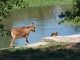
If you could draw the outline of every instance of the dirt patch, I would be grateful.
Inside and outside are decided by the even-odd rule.
[[[71,43],[69,44],[64,46],[63,48],[68,49],[79,49],[80,51],[80,43]]]

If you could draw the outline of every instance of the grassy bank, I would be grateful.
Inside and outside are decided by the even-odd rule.
[[[68,22],[71,26],[76,27],[80,26],[80,21],[76,23],[77,22],[69,21]]]
[[[59,5],[64,4],[72,4],[72,0],[23,0],[26,2],[27,6],[40,6],[53,5],[58,5],[61,4]]]
[[[36,48],[31,48],[27,47],[29,48],[25,47],[27,48],[23,47],[17,48],[12,48],[1,50],[0,51],[0,60],[80,60],[80,50],[66,49],[64,49],[64,48],[67,43],[50,43],[50,44],[43,46],[39,46]],[[78,45],[80,45],[79,43]]]

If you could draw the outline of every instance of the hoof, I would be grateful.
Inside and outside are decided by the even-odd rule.
[[[11,46],[14,48],[16,46]]]
[[[27,45],[29,44],[24,44]]]
[[[28,45],[29,42],[25,42],[25,45]]]
[[[14,48],[16,46],[11,46],[11,48]]]
[[[27,43],[29,43],[28,40]]]

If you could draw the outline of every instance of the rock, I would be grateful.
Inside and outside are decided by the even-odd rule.
[[[77,42],[75,43],[80,42],[80,34],[76,34],[78,35],[74,35],[64,36],[58,36],[46,37],[41,39],[41,42],[51,42],[49,41],[53,42],[51,41],[56,42]]]

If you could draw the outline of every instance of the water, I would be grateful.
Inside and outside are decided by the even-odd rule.
[[[35,32],[30,32],[29,37],[28,35],[29,44],[35,43],[40,41],[42,38],[50,36],[53,32],[58,32],[58,35],[61,36],[69,35],[78,34],[80,33],[80,28],[79,26],[75,27],[73,27],[69,24],[68,23],[64,23],[60,25],[57,23],[61,20],[58,16],[59,14],[64,11],[69,10],[70,10],[72,6],[68,5],[63,5],[59,6],[61,5],[58,5],[54,6],[50,6],[36,7],[29,7],[25,9],[19,9],[11,11],[8,16],[7,19],[3,19],[3,24],[5,24],[5,28],[9,30],[13,29],[11,28],[18,27],[29,26],[29,24],[34,23],[34,24],[36,28],[36,32],[34,33]],[[0,48],[9,47],[11,41],[11,37],[9,36],[5,37],[0,37]],[[17,46],[23,46],[25,43],[25,39],[23,38],[19,38],[15,40],[14,45]]]

